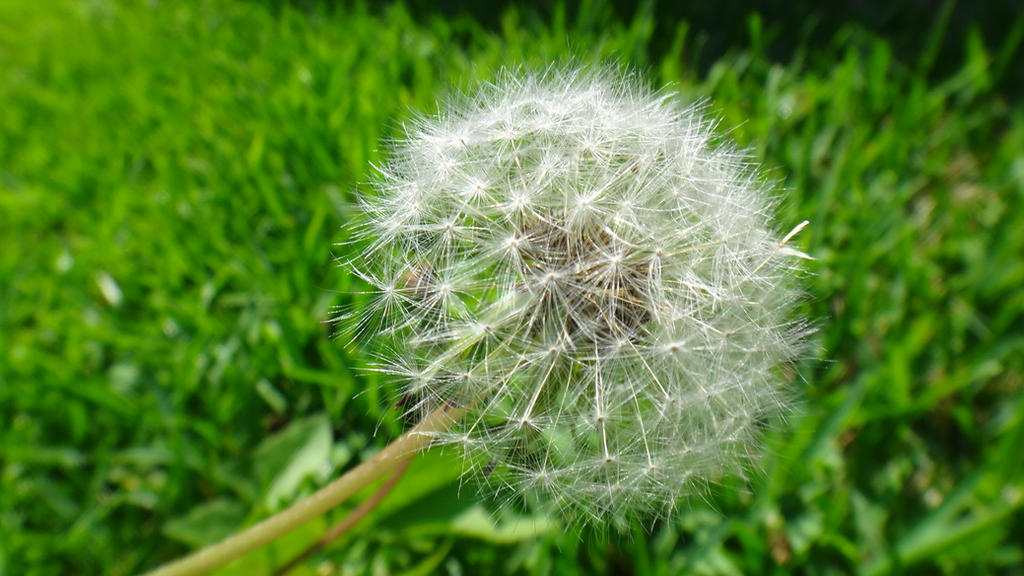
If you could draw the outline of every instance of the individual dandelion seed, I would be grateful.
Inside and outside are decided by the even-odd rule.
[[[792,316],[800,295],[793,282],[795,259],[802,256],[771,230],[775,194],[743,153],[719,139],[698,108],[681,106],[675,93],[648,90],[637,75],[607,68],[590,70],[567,65],[538,72],[506,71],[494,82],[447,102],[436,116],[420,116],[409,124],[362,203],[363,217],[352,234],[360,254],[348,264],[377,291],[377,299],[358,321],[389,343],[384,371],[403,380],[403,406],[421,416],[448,405],[463,408],[467,416],[435,435],[436,443],[460,447],[471,474],[514,496],[538,492],[573,517],[596,521],[667,515],[681,500],[724,473],[738,473],[755,453],[759,423],[786,410],[784,382],[776,367],[793,360],[801,349],[807,325]]]

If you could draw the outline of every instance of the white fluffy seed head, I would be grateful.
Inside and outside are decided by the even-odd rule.
[[[438,115],[414,120],[379,173],[373,193],[363,196],[363,218],[354,229],[359,255],[349,265],[376,289],[376,300],[359,318],[361,330],[389,340],[385,371],[402,379],[411,412],[421,413],[452,404],[466,408],[469,415],[436,440],[461,447],[475,476],[517,494],[541,493],[572,515],[597,520],[666,515],[680,500],[723,473],[739,472],[754,453],[758,424],[785,409],[778,365],[793,360],[802,343],[805,325],[791,316],[799,295],[792,283],[795,255],[771,229],[772,191],[744,156],[718,140],[698,109],[679,107],[673,94],[647,90],[635,75],[569,67],[534,73],[506,72],[499,80],[449,102]]]

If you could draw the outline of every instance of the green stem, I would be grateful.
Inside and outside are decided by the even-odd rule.
[[[464,415],[464,409],[440,408],[431,413],[417,426],[394,441],[373,457],[318,491],[281,512],[241,532],[149,573],[148,576],[176,576],[205,574],[225,565],[233,560],[267,544],[332,509],[374,481],[394,470],[430,444],[434,432],[443,431]]]

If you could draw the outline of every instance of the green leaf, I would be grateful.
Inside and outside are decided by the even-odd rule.
[[[165,536],[193,547],[198,548],[220,540],[235,531],[243,522],[247,514],[246,508],[241,504],[235,501],[223,499],[216,499],[197,506],[184,515],[170,520],[164,525],[163,532]]]
[[[254,456],[255,461],[254,468],[265,490],[264,505],[271,510],[277,510],[294,499],[307,479],[312,478],[317,481],[325,481],[330,472],[330,461],[332,441],[331,429],[326,415],[321,414],[309,418],[292,422],[287,428],[264,441],[256,450]]]
[[[477,503],[453,519],[451,526],[453,533],[466,537],[478,539],[494,544],[511,544],[532,539],[551,531],[557,524],[544,515],[525,515],[509,512],[495,514],[490,512],[481,504]]]
[[[556,524],[545,515],[525,515],[506,510],[496,513],[489,511],[479,500],[473,489],[460,486],[456,483],[450,483],[440,488],[420,495],[417,500],[394,512],[377,526],[378,530],[391,531],[401,535],[420,537],[455,535],[471,538],[495,544],[510,544],[531,539],[552,530]]]

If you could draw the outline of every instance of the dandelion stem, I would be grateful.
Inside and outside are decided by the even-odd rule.
[[[404,463],[429,445],[434,433],[445,430],[464,415],[465,409],[442,407],[429,414],[420,424],[394,441],[373,457],[318,491],[281,512],[257,524],[242,532],[151,572],[148,576],[175,576],[205,574],[225,565],[235,559],[267,544],[335,507],[374,481],[397,469]]]
[[[318,540],[275,572],[273,576],[283,576],[353,528],[356,524],[376,508],[380,503],[395,487],[410,465],[412,459],[405,459],[397,468],[388,480],[384,482],[370,498],[361,504],[340,522],[332,527]]]

